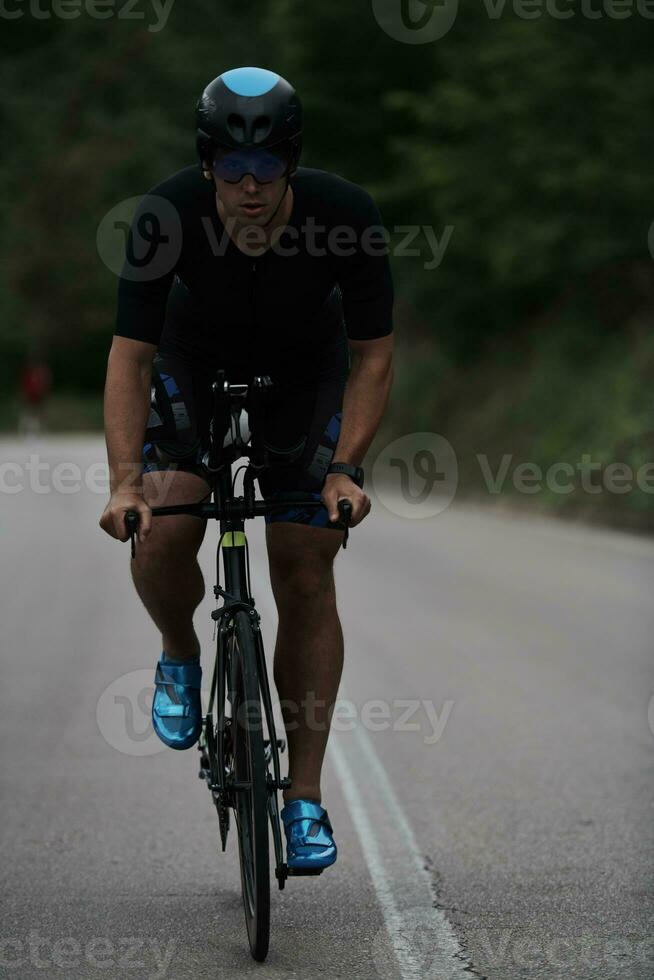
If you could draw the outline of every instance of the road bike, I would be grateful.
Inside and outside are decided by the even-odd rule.
[[[200,753],[200,778],[205,780],[217,811],[222,848],[225,852],[232,810],[238,837],[241,884],[249,946],[254,960],[263,961],[268,953],[270,934],[270,863],[268,827],[272,833],[275,873],[280,891],[290,875],[321,872],[289,869],[284,859],[277,792],[291,787],[290,778],[281,776],[280,755],[286,748],[285,738],[277,738],[259,618],[251,592],[249,552],[243,521],[289,507],[316,508],[324,505],[321,500],[292,496],[266,501],[255,500],[254,480],[274,462],[263,438],[265,415],[274,387],[268,375],[254,377],[251,384],[229,384],[221,370],[213,384],[213,410],[209,433],[209,447],[202,461],[211,486],[208,500],[197,503],[152,508],[153,518],[183,514],[220,521],[220,536],[216,556],[217,582],[213,591],[219,605],[212,613],[216,654],[207,708],[198,745]],[[344,530],[343,547],[347,546],[352,503],[345,498],[338,501],[339,525]],[[139,519],[136,511],[128,511],[124,518],[130,534],[133,558]],[[244,468],[243,495],[234,497],[236,475]],[[244,456],[249,462],[232,473],[233,463]],[[222,552],[225,586],[220,585],[220,556]],[[247,419],[246,434],[242,428],[243,412]]]

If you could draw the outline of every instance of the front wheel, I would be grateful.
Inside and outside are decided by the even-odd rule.
[[[235,694],[232,710],[232,732],[234,740],[234,775],[237,786],[235,793],[235,814],[238,833],[241,880],[247,931],[252,955],[256,960],[263,961],[268,953],[270,925],[270,888],[267,769],[265,756],[263,727],[255,642],[248,614],[244,610],[235,614],[233,631],[230,639],[233,689]]]

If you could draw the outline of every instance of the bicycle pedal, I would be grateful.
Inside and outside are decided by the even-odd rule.
[[[290,876],[313,876],[321,874],[325,868],[310,869],[304,868],[293,868],[287,867],[287,874]]]

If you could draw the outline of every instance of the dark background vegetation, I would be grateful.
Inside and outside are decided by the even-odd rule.
[[[494,18],[481,1],[461,3],[454,26],[441,40],[423,45],[398,44],[378,26],[370,2],[285,0],[245,3],[240,0],[177,0],[164,30],[148,31],[155,19],[148,0],[139,0],[146,20],[38,19],[31,15],[1,23],[2,76],[0,181],[2,261],[0,267],[0,420],[6,429],[15,425],[17,371],[30,350],[44,349],[53,369],[56,389],[48,410],[50,428],[91,428],[101,423],[100,401],[114,318],[116,280],[96,250],[96,231],[105,212],[194,160],[193,105],[206,82],[226,68],[255,63],[281,72],[299,88],[306,112],[304,164],[338,172],[374,193],[387,227],[415,224],[454,229],[440,266],[424,270],[430,254],[421,236],[422,256],[393,257],[396,296],[397,380],[379,441],[422,429],[447,435],[458,454],[463,493],[483,491],[476,454],[485,453],[493,470],[504,454],[547,467],[560,460],[576,465],[584,453],[604,466],[617,460],[638,469],[654,457],[652,406],[654,275],[647,235],[654,216],[651,138],[654,85],[651,58],[654,25],[634,8],[630,17],[588,19],[574,3],[572,18],[519,18],[508,5]],[[653,493],[590,494],[580,489],[564,496],[546,490],[528,499],[528,504],[654,530]]]

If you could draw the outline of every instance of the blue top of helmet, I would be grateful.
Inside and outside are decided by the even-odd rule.
[[[241,67],[224,72],[221,76],[223,82],[234,93],[241,96],[260,96],[270,91],[280,79],[279,75],[269,70],[256,67]]]

